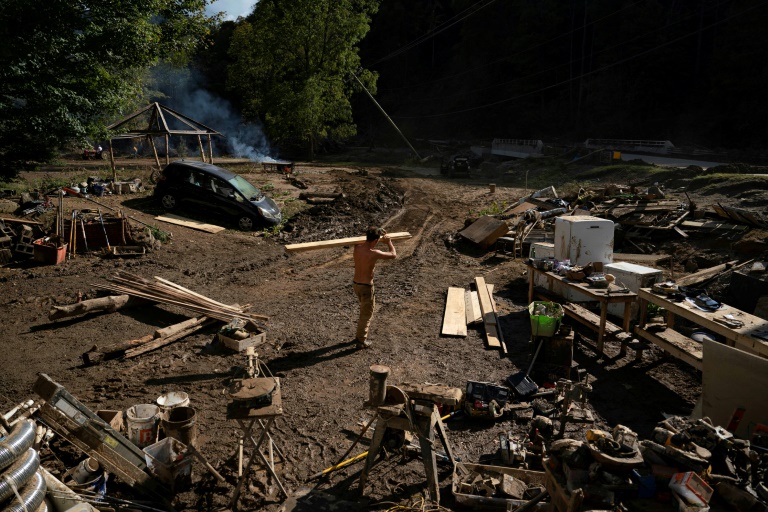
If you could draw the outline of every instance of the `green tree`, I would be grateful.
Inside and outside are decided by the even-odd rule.
[[[88,139],[97,140],[106,137],[105,126],[137,105],[143,98],[142,90],[146,69],[163,57],[178,57],[187,53],[201,40],[215,20],[204,15],[207,0],[29,0],[2,0],[0,7],[0,85],[0,176],[11,177],[23,168],[53,159],[61,149],[73,144],[85,144]]]
[[[233,63],[230,67],[228,80],[231,88],[239,94],[246,118],[262,120],[271,139],[279,144],[294,141],[306,143],[311,156],[322,138],[342,139],[356,134],[349,97],[360,88],[349,74],[354,72],[371,92],[375,92],[376,74],[360,68],[357,44],[368,32],[371,18],[379,6],[375,0],[263,0],[256,5],[253,13],[234,32],[230,48]]]

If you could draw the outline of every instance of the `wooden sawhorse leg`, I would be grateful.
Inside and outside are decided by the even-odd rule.
[[[243,438],[248,440],[252,447],[253,452],[237,484],[230,502],[230,508],[234,509],[239,498],[240,493],[247,477],[250,469],[257,457],[261,459],[267,470],[275,480],[280,490],[287,499],[288,494],[274,469],[274,460],[268,460],[261,452],[260,447],[265,439],[269,439],[270,447],[270,455],[272,451],[273,440],[269,434],[269,431],[275,421],[274,417],[267,419],[266,424],[254,417],[247,426],[242,420],[238,419],[237,421],[243,431]],[[261,428],[261,432],[258,440],[253,439],[252,431],[257,420]]]

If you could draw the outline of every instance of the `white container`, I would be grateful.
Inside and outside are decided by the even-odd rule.
[[[562,216],[555,219],[554,257],[559,261],[570,260],[571,264],[584,266],[592,262],[601,262],[605,264],[613,262],[614,228],[614,221],[590,216]]]
[[[125,412],[127,435],[128,439],[140,448],[146,447],[154,443],[157,439],[157,434],[160,416],[160,408],[152,404],[139,404],[131,407]]]
[[[190,456],[185,454],[187,448],[185,444],[170,436],[160,441],[144,448],[145,458],[149,471],[163,483],[169,486],[173,492],[187,490],[191,484],[192,461]]]
[[[612,274],[615,278],[614,284],[618,286],[625,286],[632,292],[637,293],[640,288],[650,288],[653,284],[663,281],[663,270],[652,268],[626,262],[617,262],[604,265],[604,274]],[[608,313],[623,318],[624,310],[624,304],[609,304],[608,309]],[[636,319],[638,314],[639,306],[637,302],[631,304],[631,318]]]
[[[555,250],[554,243],[544,242],[535,242],[530,244],[529,253],[529,258],[554,258]]]

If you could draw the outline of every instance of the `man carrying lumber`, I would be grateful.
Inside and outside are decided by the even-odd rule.
[[[367,340],[370,322],[374,311],[375,299],[373,280],[374,271],[377,261],[381,259],[394,259],[398,255],[391,239],[387,236],[386,231],[378,227],[370,226],[367,231],[365,242],[354,246],[354,259],[355,267],[353,283],[354,290],[360,303],[360,313],[357,326],[356,340],[358,348],[367,348],[371,346],[371,342]],[[389,251],[385,252],[374,248],[381,239],[388,244]]]

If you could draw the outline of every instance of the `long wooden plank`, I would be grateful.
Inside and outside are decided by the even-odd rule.
[[[320,249],[324,249],[352,245],[357,245],[366,241],[366,236],[360,236],[358,237],[353,237],[305,243],[291,244],[285,246],[285,250],[291,252],[296,252]],[[388,234],[389,238],[394,241],[408,239],[412,236],[409,232],[398,232],[394,233]]]
[[[675,280],[676,284],[679,286],[687,286],[704,281],[734,266],[738,263],[738,260],[734,260],[729,262],[713,266]]]
[[[473,324],[482,320],[482,315],[480,311],[480,307],[477,292],[467,290],[465,293],[465,306],[466,320],[467,324]]]
[[[488,290],[484,277],[476,277],[475,280],[482,318],[483,322],[486,324],[496,325],[496,320],[492,302],[493,302]]]
[[[703,354],[701,345],[693,340],[671,329],[667,329],[659,332],[652,332],[638,326],[635,329],[635,334],[655,344],[673,356],[689,364],[699,370],[703,370]]]
[[[464,288],[449,287],[448,290],[442,328],[442,334],[449,336],[467,336],[467,331],[464,294]]]
[[[475,280],[482,318],[486,333],[486,338],[488,346],[492,348],[501,348],[500,336],[497,327],[497,318],[490,290],[483,277],[476,277]]]
[[[488,294],[491,300],[491,304],[494,314],[494,319],[496,323],[496,336],[499,342],[501,350],[505,354],[509,353],[507,347],[501,326],[499,321],[497,304],[493,297],[493,293],[495,285],[493,284],[485,284],[488,290]]]
[[[157,220],[172,224],[179,225],[193,229],[211,233],[217,233],[226,229],[225,227],[218,226],[201,222],[191,219],[186,218],[173,214],[165,214],[154,218]]]

